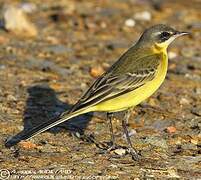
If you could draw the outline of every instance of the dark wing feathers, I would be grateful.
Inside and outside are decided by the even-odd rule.
[[[119,69],[114,68],[118,73],[116,73],[111,69],[96,80],[89,89],[73,107],[70,111],[74,111],[85,107],[91,106],[96,104],[124,94],[133,90],[143,85],[147,82],[153,80],[154,77],[157,70],[157,66],[159,65],[159,57],[155,55],[154,55],[142,58],[140,58],[136,63],[137,67],[139,68],[134,68],[133,67],[134,71],[129,71],[121,74],[118,70]],[[143,66],[139,66],[140,63],[138,61],[142,62]]]

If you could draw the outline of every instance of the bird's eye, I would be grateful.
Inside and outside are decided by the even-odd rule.
[[[159,36],[160,41],[163,42],[169,39],[171,35],[169,32],[163,31],[165,32],[160,33]]]
[[[161,35],[163,37],[169,37],[170,35],[170,33],[168,32],[162,32]]]

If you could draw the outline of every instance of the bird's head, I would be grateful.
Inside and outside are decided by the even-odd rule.
[[[156,51],[162,51],[166,50],[170,43],[178,37],[189,34],[190,33],[185,32],[181,32],[174,29],[166,25],[160,24],[151,27],[144,31],[144,32],[138,42],[140,45],[145,46],[153,47]]]

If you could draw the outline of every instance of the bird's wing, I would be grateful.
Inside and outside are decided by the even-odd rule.
[[[129,71],[122,74],[109,71],[104,74],[99,78],[95,81],[89,89],[73,107],[71,111],[75,111],[86,107],[92,106],[99,103],[127,93],[136,89],[148,82],[154,79],[160,60],[155,58],[160,58],[153,55],[154,57],[149,56],[147,57],[141,58],[137,61],[142,61],[140,62],[144,65],[143,66],[136,68],[132,68],[135,70],[133,71],[129,70]],[[150,60],[154,62],[150,63]],[[138,63],[136,62],[136,64],[140,64]]]

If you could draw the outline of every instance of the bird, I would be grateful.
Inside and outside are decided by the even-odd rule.
[[[47,121],[37,126],[27,130],[22,136],[14,141],[9,140],[4,144],[8,147],[12,146],[23,140],[27,140],[59,124],[79,115],[95,111],[107,113],[107,119],[109,120],[111,135],[111,146],[107,149],[112,149],[115,145],[115,141],[112,124],[113,114],[117,112],[123,111],[125,115],[122,119],[122,125],[126,138],[128,146],[128,151],[134,160],[139,160],[139,154],[132,144],[127,127],[127,123],[131,109],[152,95],[160,86],[163,82],[166,76],[168,67],[168,60],[167,49],[171,42],[178,37],[189,34],[188,32],[182,32],[164,24],[158,24],[144,30],[138,41],[127,50],[109,69],[93,82],[89,88],[73,106],[70,110],[63,112],[58,118]]]

